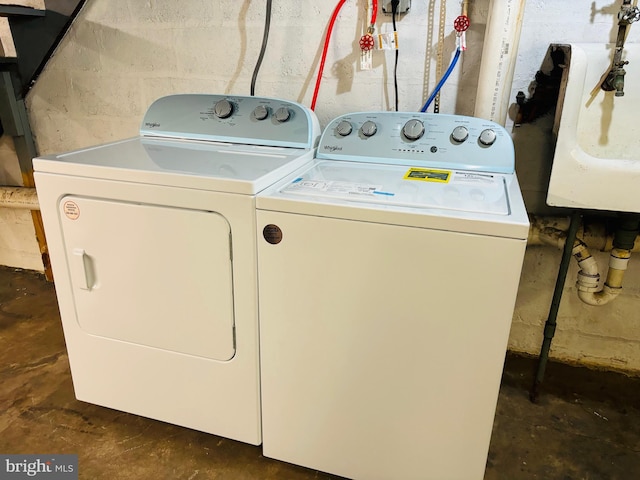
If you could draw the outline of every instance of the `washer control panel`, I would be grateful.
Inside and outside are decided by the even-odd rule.
[[[315,148],[320,135],[320,128],[316,115],[309,109],[297,103],[273,98],[199,94],[168,95],[155,101],[146,112],[140,130],[141,135],[149,137],[160,137],[286,147]]]
[[[468,116],[404,112],[357,112],[340,116],[332,121],[324,130],[318,149],[317,158],[373,163],[380,163],[505,173],[513,173],[515,169],[515,159],[513,143],[510,135],[502,126],[490,121]]]

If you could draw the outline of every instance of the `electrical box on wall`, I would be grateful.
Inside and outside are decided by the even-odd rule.
[[[411,4],[411,0],[400,0],[398,4],[397,11],[398,14],[403,14],[408,12],[410,8]],[[382,3],[382,9],[383,13],[388,14],[392,14],[392,0],[384,0]]]

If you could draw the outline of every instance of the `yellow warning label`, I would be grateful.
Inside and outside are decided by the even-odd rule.
[[[416,180],[432,182],[447,183],[449,182],[451,175],[451,171],[438,170],[418,168],[410,168],[404,176],[403,178],[407,180]]]

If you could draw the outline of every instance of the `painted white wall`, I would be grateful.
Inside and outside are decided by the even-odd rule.
[[[170,93],[204,92],[249,94],[251,77],[262,39],[265,2],[226,0],[190,0],[184,3],[165,0],[93,0],[87,4],[28,98],[32,124],[41,153],[50,153],[135,135],[144,111],[154,99]],[[310,105],[324,32],[336,2],[286,2],[274,2],[269,44],[257,83],[256,94],[290,99]],[[360,71],[358,41],[366,27],[365,2],[352,0],[345,3],[335,26],[316,111],[323,125],[339,114],[366,109],[389,109],[393,102],[393,52],[374,52],[374,68],[369,71]],[[427,36],[431,38],[431,60],[435,59],[440,2],[434,0],[436,32],[427,35],[428,2],[414,2],[410,13],[399,20],[400,43],[399,81],[401,110],[418,110],[426,99],[424,76],[430,74],[429,90],[435,85],[435,63],[425,61]],[[469,50],[462,69],[455,73],[443,93],[442,112],[472,113],[480,48]],[[478,20],[469,31],[469,44],[481,45],[488,0],[481,0],[472,12]],[[455,49],[455,39],[448,27],[445,48],[445,69]],[[460,12],[460,1],[446,2],[448,26]],[[378,31],[391,30],[391,17],[379,14]],[[462,84],[467,92],[456,106],[456,92]]]
[[[172,93],[198,92],[248,94],[251,76],[262,38],[265,2],[230,0],[193,0],[178,2],[171,0],[92,0],[87,4],[29,96],[28,105],[39,151],[43,154],[63,151],[136,135],[144,111],[155,98]],[[640,323],[636,321],[640,286],[640,264],[632,260],[623,295],[611,305],[597,309],[580,304],[574,293],[575,265],[570,271],[551,357],[635,372],[640,372]],[[323,125],[335,116],[349,111],[390,109],[393,102],[393,52],[375,52],[372,71],[360,71],[358,41],[366,26],[364,0],[348,0],[336,24],[316,111]],[[275,1],[268,49],[258,80],[256,94],[291,99],[310,105],[323,34],[336,2],[297,2]],[[551,43],[573,41],[611,41],[614,19],[620,3],[609,0],[528,0],[512,90],[526,90]],[[435,82],[436,33],[441,1],[414,1],[410,13],[399,21],[400,43],[399,81],[401,110],[418,110]],[[527,252],[510,341],[511,349],[536,354],[539,348],[561,253],[545,247],[530,247]],[[472,114],[475,98],[479,61],[489,0],[470,1],[472,26],[466,39],[469,48],[461,64],[443,90],[442,113]],[[455,47],[450,25],[460,11],[461,0],[446,0],[447,20],[445,50],[445,69]],[[527,150],[532,162],[548,163],[548,147],[533,143]],[[378,31],[390,30],[391,18],[379,15]],[[629,41],[635,41],[640,33],[640,26],[633,26]],[[548,138],[548,132],[537,131],[538,139]],[[606,253],[596,257],[605,265]],[[436,31],[428,33],[431,18]],[[523,185],[529,180],[521,175]],[[535,181],[530,187],[540,189]]]

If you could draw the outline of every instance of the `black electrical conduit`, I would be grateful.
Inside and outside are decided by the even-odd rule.
[[[398,45],[394,43],[395,49],[394,77],[395,104],[395,111],[399,111],[398,78],[397,80],[398,61],[399,53],[398,49]],[[392,21],[394,36],[397,36],[397,32],[396,19],[398,12],[399,0],[391,0],[392,12]]]
[[[269,35],[270,27],[271,16],[272,6],[272,0],[266,0],[266,9],[265,24],[263,36],[262,44],[258,59],[256,63],[251,82],[250,93],[251,97],[255,95],[255,87],[259,70],[264,57],[267,45]]]

